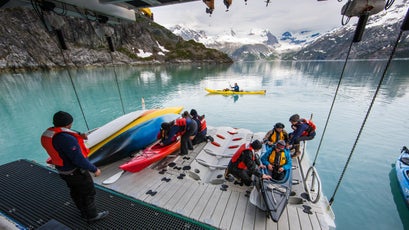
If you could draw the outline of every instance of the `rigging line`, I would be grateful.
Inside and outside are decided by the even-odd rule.
[[[326,121],[322,134],[320,140],[317,150],[312,166],[315,166],[316,162],[320,149],[323,139],[325,135],[326,130],[330,119],[335,102],[337,97],[338,93],[344,74],[347,63],[354,41],[352,40],[344,63],[340,78],[339,79],[338,83],[333,99],[328,115]]]
[[[120,88],[115,66],[114,63],[114,58],[112,54],[112,52],[109,52],[111,58],[111,62],[113,66],[115,78],[115,80],[117,87],[121,104],[122,109],[123,113],[124,114],[125,114],[125,110],[123,102],[123,100]],[[94,27],[90,21],[91,20],[87,17],[89,16],[85,16],[86,19],[89,25],[93,30],[96,35],[98,36],[98,34],[96,32]]]
[[[396,50],[396,48],[402,35],[403,31],[401,30],[397,39],[395,43],[391,54],[386,65],[383,73],[376,90],[373,97],[370,105],[367,112],[362,124],[361,125],[360,129],[352,149],[350,153],[346,163],[340,177],[335,190],[332,196],[329,201],[329,205],[331,206],[334,201],[334,198],[336,194],[344,175],[349,163],[351,159],[356,146],[361,134],[364,127],[368,118],[375,101],[376,98],[381,86],[392,59]]]
[[[68,68],[67,60],[66,59],[62,49],[60,47],[60,51],[65,63],[70,80],[78,103],[83,117],[88,131],[89,129],[90,131],[84,112],[81,102],[80,102],[78,94],[73,80],[70,72]]]
[[[68,66],[67,61],[64,55],[62,47],[59,46],[60,51],[64,61],[69,77],[75,93],[76,97],[77,100],[82,114],[88,131],[89,129],[89,128],[84,112],[77,92],[73,81],[72,78],[70,71],[68,70]],[[48,30],[47,24],[46,23],[44,19],[44,14],[42,10],[39,7],[37,2],[32,0],[32,2],[31,0],[32,5],[43,24],[46,30]]]
[[[125,114],[125,110],[123,102],[123,100],[121,92],[119,85],[118,77],[117,76],[116,69],[114,63],[114,59],[112,53],[113,52],[109,52],[111,57],[111,61],[113,66],[115,78],[116,83],[118,91],[121,104],[122,108],[123,114]]]

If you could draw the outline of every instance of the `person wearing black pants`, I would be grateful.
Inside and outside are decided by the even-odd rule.
[[[95,201],[95,196],[96,194],[93,180],[89,172],[93,172],[96,177],[100,175],[101,171],[87,159],[87,156],[89,151],[83,140],[87,138],[86,134],[82,134],[75,131],[71,130],[73,119],[70,114],[62,111],[60,111],[54,114],[53,121],[54,127],[50,127],[42,134],[41,143],[51,158],[51,163],[54,164],[59,173],[61,178],[65,181],[70,191],[70,195],[76,206],[79,210],[82,218],[83,218],[89,223],[105,218],[110,213],[107,211],[97,212]]]
[[[186,121],[186,130],[183,134],[181,138],[181,150],[180,155],[187,155],[188,153],[188,149],[193,151],[193,147],[192,140],[197,132],[197,123],[191,117],[188,111],[185,111],[182,115],[182,119],[183,117]]]

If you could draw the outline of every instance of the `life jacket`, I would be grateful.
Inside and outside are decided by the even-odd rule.
[[[57,166],[64,166],[63,161],[59,154],[55,149],[52,142],[53,137],[58,134],[62,132],[67,133],[73,136],[77,139],[79,145],[82,153],[85,158],[88,156],[89,150],[85,145],[84,140],[82,136],[76,132],[66,128],[60,127],[51,127],[44,131],[41,137],[41,143],[51,158],[51,163]]]
[[[287,162],[287,161],[284,150],[280,151],[281,156],[280,157],[279,165],[280,167],[286,164]],[[268,159],[271,164],[274,164],[276,154],[276,150],[274,149],[270,155]]]
[[[243,169],[243,170],[247,169],[247,167],[245,163],[243,162],[241,157],[243,152],[246,150],[250,150],[252,153],[252,160],[255,161],[255,155],[253,149],[250,144],[242,144],[239,149],[236,151],[234,155],[233,155],[231,160],[233,164],[237,164],[237,166],[239,169]]]
[[[203,119],[201,121],[200,131],[202,131],[208,128],[207,127],[206,121],[207,120]]]
[[[179,127],[180,127],[182,128],[178,130],[181,130],[175,135],[179,136],[183,135],[186,131],[187,127],[187,123],[185,118],[179,118],[175,120],[175,125]]]
[[[303,118],[298,121],[301,123],[305,123],[310,127],[302,133],[301,136],[309,136],[310,133],[315,132],[316,128],[316,125],[310,120],[308,120]]]
[[[201,116],[197,117],[200,123],[200,125],[198,131],[199,132],[203,131],[203,130],[207,129],[207,124],[205,119],[204,116]]]
[[[279,140],[284,140],[284,134],[283,132],[277,133],[275,129],[274,129],[270,137],[269,136],[269,140],[273,143],[275,143]],[[277,138],[278,135],[278,140]]]

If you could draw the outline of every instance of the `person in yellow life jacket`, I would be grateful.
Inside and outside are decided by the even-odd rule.
[[[278,123],[275,124],[272,130],[268,131],[263,139],[263,143],[271,147],[273,146],[273,144],[280,140],[284,140],[286,144],[287,143],[288,143],[289,138],[288,133],[284,129],[285,127],[283,123],[278,122]]]
[[[292,160],[290,154],[290,150],[286,148],[286,143],[282,140],[278,140],[274,145],[272,149],[262,155],[261,160],[262,164],[266,166],[268,170],[271,174],[272,178],[276,180],[281,180],[285,177],[287,170],[290,170],[292,166]]]
[[[236,152],[231,159],[225,172],[225,179],[228,180],[229,174],[231,174],[242,182],[247,186],[250,186],[252,183],[252,175],[266,179],[270,179],[271,176],[264,174],[260,172],[259,168],[265,168],[260,162],[258,155],[255,153],[262,148],[262,144],[259,140],[255,140],[250,144],[243,144]]]
[[[87,138],[86,134],[81,134],[71,129],[73,121],[73,117],[67,112],[60,111],[54,114],[53,119],[54,126],[49,128],[42,134],[41,143],[51,158],[51,161],[55,166],[60,176],[66,183],[70,191],[70,195],[76,206],[80,211],[81,217],[90,223],[104,218],[110,213],[107,211],[97,212],[95,201],[95,196],[96,194],[93,180],[89,172],[93,172],[96,177],[100,175],[101,171],[87,159],[88,150],[84,143],[84,139]]]

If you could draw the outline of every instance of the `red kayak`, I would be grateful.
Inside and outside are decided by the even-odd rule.
[[[180,140],[174,142],[169,145],[165,146],[162,146],[158,143],[152,145],[144,149],[141,154],[136,156],[130,161],[126,163],[121,165],[120,168],[126,171],[132,172],[132,173],[141,171],[142,170],[147,167],[153,163],[158,161],[164,158],[168,155],[180,149]]]

